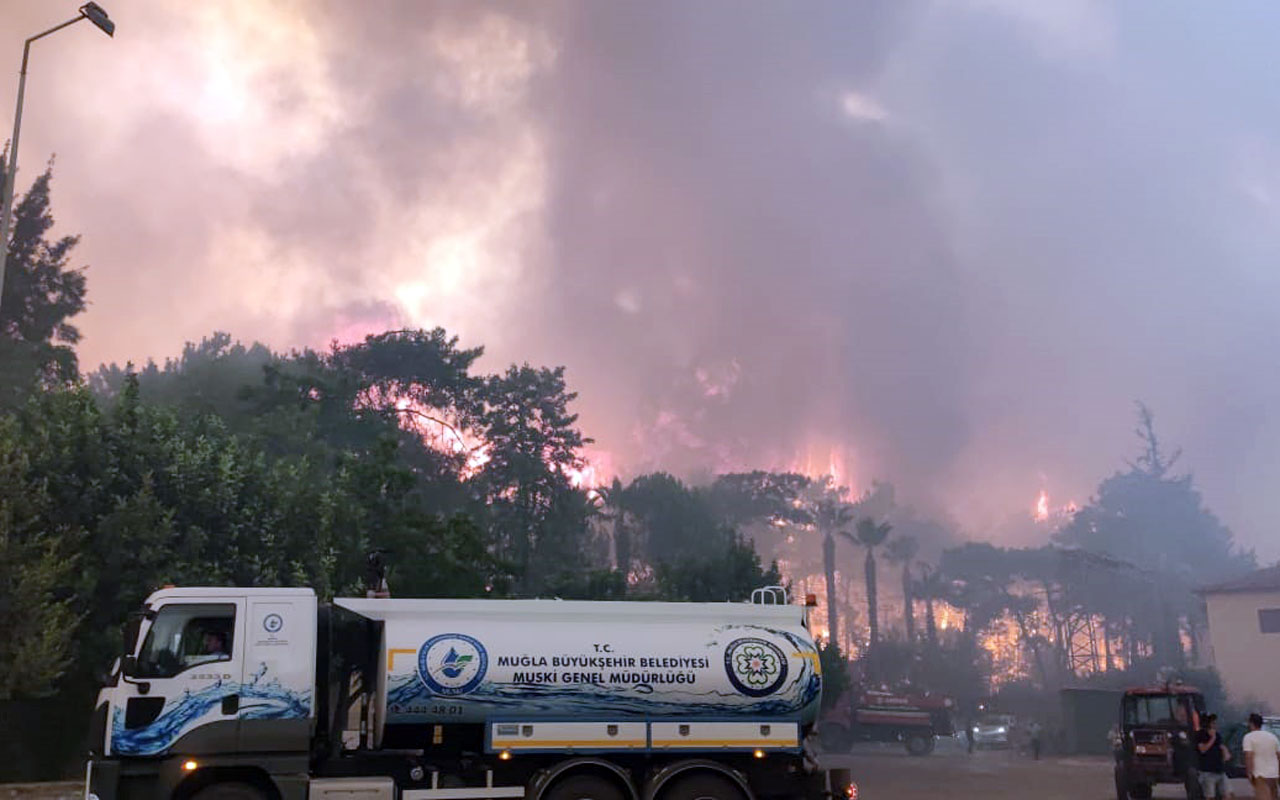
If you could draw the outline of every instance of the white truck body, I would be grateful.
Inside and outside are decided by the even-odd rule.
[[[816,714],[821,685],[816,648],[805,627],[802,607],[782,605],[556,601],[552,600],[401,600],[337,599],[335,604],[385,624],[379,693],[384,724],[479,723],[511,715],[548,717],[673,715],[685,718],[764,718],[811,723]]]

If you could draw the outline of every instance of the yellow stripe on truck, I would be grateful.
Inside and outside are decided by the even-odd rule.
[[[387,669],[389,673],[392,669],[395,655],[400,654],[415,654],[416,650],[409,648],[394,648],[388,650],[387,657]]]
[[[509,749],[575,747],[608,748],[637,747],[645,747],[647,743],[643,740],[546,740],[522,739],[509,741],[494,738],[491,746]]]
[[[799,745],[795,742],[772,739],[713,740],[685,739],[675,740],[653,740],[652,747],[678,747],[682,748],[703,747],[742,747],[746,748],[783,747],[795,747]]]
[[[820,658],[818,653],[810,651],[804,651],[791,654],[793,658],[797,658],[811,663],[816,675],[820,677],[822,673]]]

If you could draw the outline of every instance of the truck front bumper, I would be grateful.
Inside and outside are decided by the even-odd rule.
[[[118,800],[118,795],[120,772],[120,762],[116,760],[95,758],[91,758],[86,763],[84,794],[83,800]]]

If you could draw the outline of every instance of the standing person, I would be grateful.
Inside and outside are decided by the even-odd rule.
[[[1039,760],[1041,752],[1041,744],[1042,728],[1038,720],[1033,720],[1029,726],[1029,742],[1032,755],[1034,760]]]
[[[1263,719],[1259,713],[1252,713],[1249,718],[1250,732],[1243,738],[1243,748],[1245,755],[1246,773],[1253,787],[1256,800],[1277,800],[1277,783],[1280,778],[1280,742],[1275,735],[1262,729]]]
[[[1198,777],[1202,794],[1205,800],[1224,800],[1233,796],[1225,771],[1225,763],[1231,759],[1230,753],[1217,729],[1217,715],[1209,714],[1204,718],[1205,727],[1196,733],[1196,746],[1198,753]]]
[[[975,748],[975,735],[974,720],[970,719],[965,726],[965,734],[967,742],[967,750],[968,754],[973,755]]]

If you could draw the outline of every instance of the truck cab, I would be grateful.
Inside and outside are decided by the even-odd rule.
[[[94,767],[114,774],[98,776],[98,787],[115,787],[127,796],[151,793],[182,778],[182,766],[223,759],[226,754],[251,752],[270,766],[305,771],[315,718],[313,696],[316,656],[316,597],[309,589],[172,588],[153,593],[136,621],[127,649],[100,692],[91,727]],[[175,752],[183,758],[159,770],[154,768]],[[115,799],[97,791],[99,800]]]

